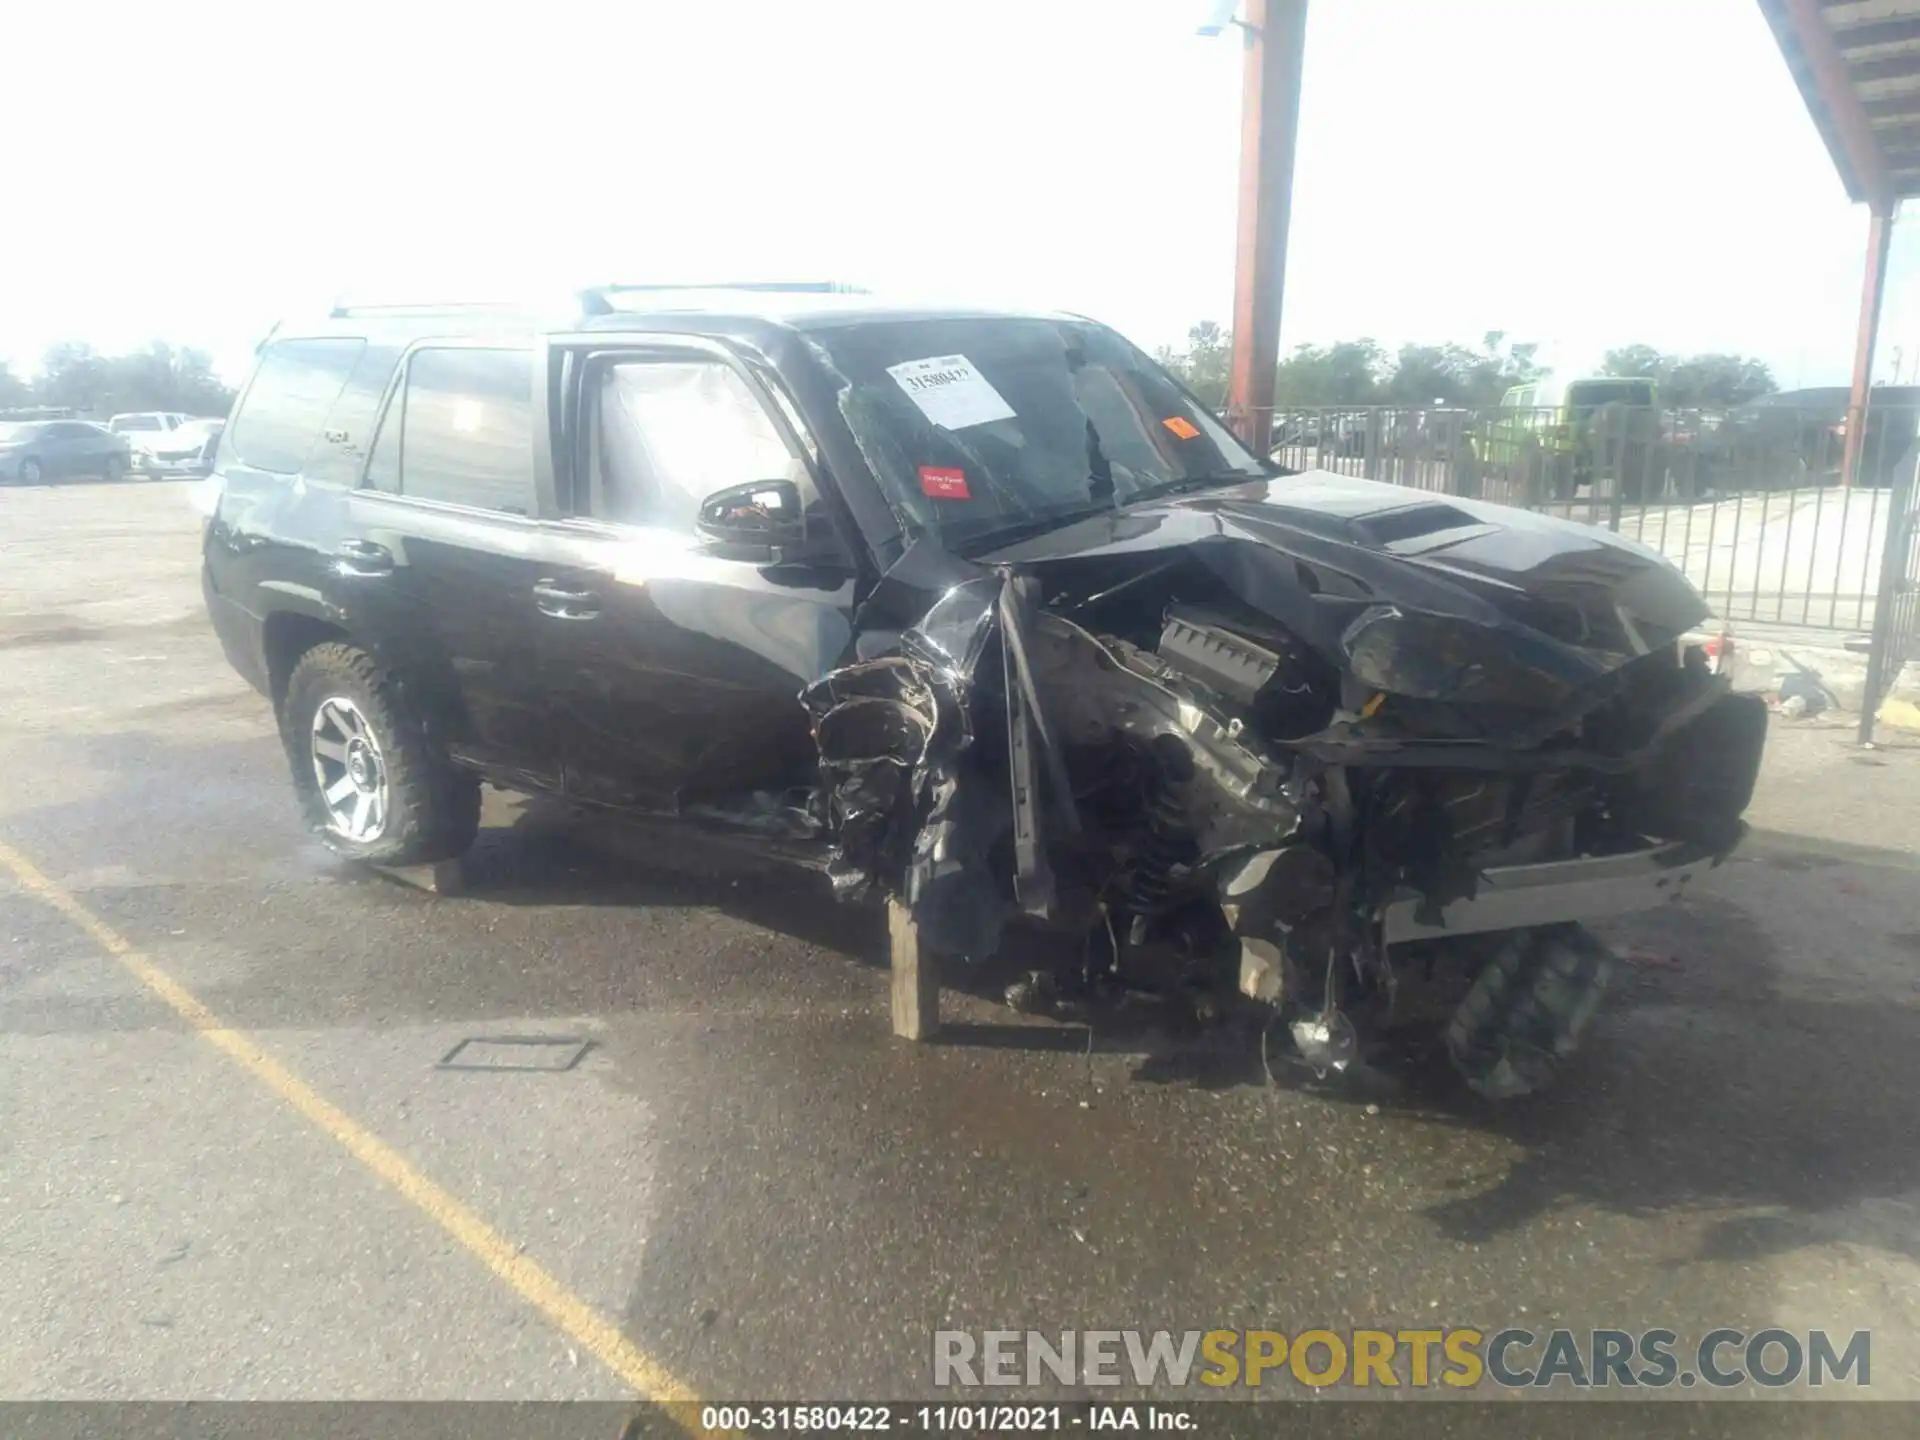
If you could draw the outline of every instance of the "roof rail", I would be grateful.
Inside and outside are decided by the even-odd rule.
[[[589,286],[577,291],[575,297],[582,314],[613,314],[612,297],[624,294],[726,291],[760,293],[865,294],[864,288],[834,281],[725,281],[676,283],[617,283]],[[526,300],[479,300],[352,304],[336,298],[329,315],[337,319],[366,316],[420,316],[446,314],[518,313],[532,308]]]
[[[462,301],[367,304],[347,304],[337,300],[331,307],[330,318],[346,318],[364,316],[402,316],[498,312],[511,313],[528,310],[529,306],[524,300],[495,300],[491,301]]]
[[[582,310],[590,315],[614,313],[612,297],[623,294],[720,291],[735,291],[752,293],[831,294],[869,294],[863,287],[834,281],[720,281],[716,282],[651,283],[616,283],[588,287],[580,292]]]

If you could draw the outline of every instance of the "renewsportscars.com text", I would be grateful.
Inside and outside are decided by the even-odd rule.
[[[1625,1388],[1870,1385],[1871,1333],[1859,1330],[1843,1336],[1821,1331],[1715,1329],[1689,1343],[1672,1330],[1457,1329],[1354,1329],[1162,1331],[937,1331],[933,1335],[932,1369],[935,1386],[964,1388],[1066,1385],[1212,1388],[1278,1386],[1384,1388]]]

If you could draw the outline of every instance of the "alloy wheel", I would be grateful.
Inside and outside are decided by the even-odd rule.
[[[323,700],[315,709],[311,730],[311,759],[329,829],[346,840],[364,843],[380,838],[390,809],[387,771],[383,754],[372,726],[355,701],[342,695]]]

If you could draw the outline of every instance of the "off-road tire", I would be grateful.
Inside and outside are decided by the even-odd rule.
[[[1611,951],[1581,925],[1568,923],[1506,933],[1498,938],[1496,947],[1445,1029],[1446,1047],[1454,1066],[1472,1089],[1489,1099],[1504,1100],[1538,1092],[1552,1079],[1560,1062],[1574,1051],[1617,966]]]
[[[413,865],[456,858],[470,847],[478,830],[479,780],[451,764],[427,734],[396,680],[365,652],[346,643],[323,643],[306,651],[291,673],[280,709],[280,727],[297,796],[308,823],[336,854],[379,865]],[[364,841],[352,840],[329,828],[327,808],[314,771],[312,727],[316,710],[327,698],[346,696],[369,721],[378,739],[388,790],[387,817],[379,835]]]

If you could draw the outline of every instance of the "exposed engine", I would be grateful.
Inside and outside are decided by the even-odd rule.
[[[1738,839],[1764,732],[1765,712],[1672,643],[1620,658],[1588,685],[1553,687],[1528,670],[1517,683],[1483,683],[1491,663],[1479,639],[1370,608],[1346,629],[1351,653],[1368,657],[1347,666],[1193,567],[1169,566],[1096,592],[1000,570],[949,588],[889,656],[839,670],[809,691],[826,775],[827,825],[844,839],[836,881],[847,894],[878,886],[913,908],[924,940],[964,960],[992,952],[1004,922],[1021,913],[1079,935],[1056,971],[1017,988],[1023,1004],[1115,985],[1181,996],[1200,1017],[1251,1007],[1282,1027],[1298,1057],[1323,1073],[1353,1062],[1409,964],[1459,960],[1470,987],[1443,1036],[1456,1065],[1474,1087],[1498,1097],[1534,1089],[1579,1036],[1606,985],[1611,959],[1566,907],[1613,908],[1611,886],[1658,886],[1724,854]],[[1422,638],[1419,655],[1388,650],[1387,636]],[[871,733],[848,745],[850,721]]]

